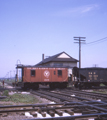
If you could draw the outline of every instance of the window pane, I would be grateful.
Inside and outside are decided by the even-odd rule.
[[[54,75],[56,75],[56,71],[54,71]]]
[[[63,66],[63,63],[54,63],[54,66]]]
[[[58,76],[62,76],[62,70],[58,70]]]
[[[35,76],[35,70],[31,70],[31,76]]]

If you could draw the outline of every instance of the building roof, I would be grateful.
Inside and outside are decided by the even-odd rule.
[[[73,58],[65,52],[61,52],[61,53],[51,56],[50,57],[45,59],[37,64],[36,63],[36,67],[37,65],[41,65],[51,62],[77,62],[79,61]]]

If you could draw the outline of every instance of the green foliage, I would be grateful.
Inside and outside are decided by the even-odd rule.
[[[33,104],[39,102],[39,100],[33,96],[29,94],[20,94],[16,93],[12,95],[10,95],[7,99],[6,97],[5,101],[9,101],[17,103],[25,103],[28,104],[26,103]]]
[[[96,90],[98,91],[93,90],[94,93],[98,93],[107,94],[107,91],[105,90]]]
[[[105,86],[102,82],[100,85],[101,86]]]
[[[5,90],[2,95],[5,96],[9,96],[9,91],[7,90]]]

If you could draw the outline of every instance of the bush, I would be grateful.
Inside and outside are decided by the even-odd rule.
[[[3,96],[9,96],[9,92],[10,91],[6,90],[3,92]]]

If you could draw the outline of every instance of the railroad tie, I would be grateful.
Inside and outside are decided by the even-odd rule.
[[[3,113],[2,116],[3,117],[7,117],[9,115],[7,113]]]
[[[70,114],[70,115],[74,115],[74,113],[71,109],[67,109],[64,111]]]
[[[17,113],[12,112],[8,112],[9,115],[15,116],[17,114],[22,114],[17,112]]]
[[[44,117],[46,117],[46,113],[44,112],[46,108],[47,107],[42,107],[38,108],[38,113],[39,113]]]
[[[55,110],[56,113],[60,116],[64,115],[63,114],[63,112],[59,110]]]
[[[44,117],[46,117],[46,113],[45,112],[41,112],[41,115]]]
[[[37,113],[33,112],[30,112],[31,115],[33,115],[33,117],[37,117]]]
[[[49,110],[48,113],[51,117],[54,117],[55,116],[55,112],[51,110]]]
[[[18,113],[21,115],[25,115],[25,112],[20,112],[22,113]]]

